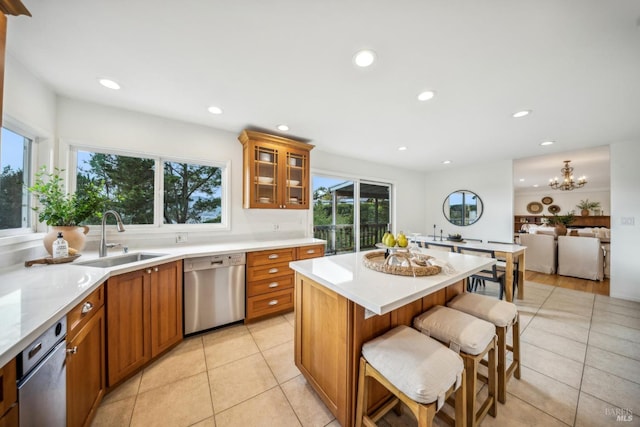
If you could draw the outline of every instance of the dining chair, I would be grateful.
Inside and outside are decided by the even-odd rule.
[[[455,252],[455,250],[454,246],[437,243],[429,242],[430,241],[425,241],[423,246],[427,249],[431,249],[443,251],[448,252]]]
[[[513,294],[514,296],[518,285],[518,281],[519,273],[518,275],[519,267],[519,263],[518,258],[514,258],[514,266],[513,275],[514,273],[513,282]],[[505,257],[497,257],[497,267],[499,271],[504,271],[506,274],[506,263],[507,261]],[[490,240],[486,243],[493,244],[498,244],[513,245],[513,242],[509,242],[493,241]]]
[[[500,287],[499,295],[499,299],[503,300],[505,281],[505,273],[497,268],[496,264],[493,264],[490,269],[486,269],[472,275],[467,279],[469,280],[467,290],[469,291],[476,292],[478,284],[488,280],[489,281],[498,283]],[[459,247],[456,248],[458,253],[496,259],[494,250]]]

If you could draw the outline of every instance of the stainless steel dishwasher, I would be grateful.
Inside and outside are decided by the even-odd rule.
[[[184,311],[184,334],[189,335],[238,321],[243,320],[245,316],[245,272],[246,258],[245,253],[235,253],[194,258],[184,260]]]

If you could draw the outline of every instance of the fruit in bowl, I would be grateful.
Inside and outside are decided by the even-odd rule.
[[[396,243],[396,240],[392,233],[388,232],[387,232],[383,235],[382,240],[382,244],[388,247],[395,247]]]
[[[408,240],[405,234],[401,231],[396,237],[396,241],[399,247],[404,248],[408,246]]]

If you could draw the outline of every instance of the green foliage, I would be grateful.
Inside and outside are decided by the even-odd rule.
[[[221,169],[214,167],[172,162],[164,162],[164,223],[198,223],[202,213],[214,211],[221,206],[221,197],[202,197],[212,195],[222,182]],[[220,223],[222,218],[218,217],[205,221],[207,223]]]
[[[0,229],[9,229],[22,227],[22,203],[23,195],[22,191],[24,183],[23,178],[23,173],[22,169],[14,170],[9,166],[5,166],[0,175]]]
[[[600,206],[600,202],[591,202],[587,199],[585,200],[581,200],[579,204],[575,206],[582,210],[589,210],[597,208],[601,207]]]
[[[566,226],[570,225],[575,219],[575,215],[573,213],[569,212],[567,214],[563,215],[553,215],[555,216],[549,218],[549,224],[554,225],[558,224],[562,224]]]
[[[39,221],[44,222],[50,226],[71,226],[78,225],[93,216],[99,216],[103,210],[106,199],[100,186],[93,182],[89,182],[85,185],[82,193],[69,194],[64,192],[64,184],[60,174],[63,170],[55,168],[53,173],[47,172],[46,166],[42,166],[36,174],[35,184],[27,189],[37,197],[39,205],[33,208],[38,214]]]

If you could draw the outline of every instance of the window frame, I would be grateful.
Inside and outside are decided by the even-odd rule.
[[[38,141],[37,135],[32,131],[26,128],[10,118],[5,116],[1,127],[6,129],[27,139],[30,141],[25,154],[26,160],[22,159],[25,170],[23,172],[25,179],[25,184],[28,188],[32,184],[36,167],[37,160],[34,154],[36,151],[35,146]],[[27,191],[26,196],[27,210],[26,214],[28,223],[26,227],[15,228],[0,230],[0,238],[12,237],[13,238],[17,236],[31,235],[36,233],[38,224],[37,215],[32,209],[36,199]]]
[[[70,143],[67,150],[68,156],[65,178],[70,192],[76,190],[77,152],[79,151],[150,159],[154,161],[154,215],[153,224],[126,224],[127,229],[143,232],[162,229],[167,231],[176,232],[222,231],[229,231],[231,227],[230,206],[231,201],[230,192],[231,160],[217,161],[213,160],[207,161],[185,157],[175,156],[166,156],[141,152],[97,147],[80,143]],[[176,162],[221,168],[221,223],[194,224],[168,224],[163,222],[164,198],[164,162]],[[94,227],[101,224],[87,224]]]

